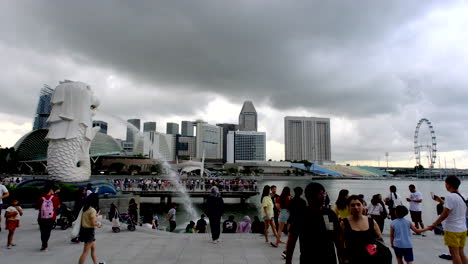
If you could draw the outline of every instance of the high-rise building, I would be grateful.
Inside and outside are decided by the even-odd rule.
[[[153,131],[143,132],[143,138],[142,149],[141,153],[150,158],[155,159],[167,161],[175,161],[175,136],[161,133]]]
[[[230,131],[227,136],[227,163],[246,162],[258,162],[266,160],[266,136],[265,132],[245,131]]]
[[[196,137],[190,136],[183,136],[177,135],[176,138],[176,158],[180,160],[190,160],[196,157]]]
[[[48,128],[47,121],[51,111],[51,98],[54,92],[54,90],[45,84],[44,86],[40,91],[39,99],[34,120],[33,126],[33,130],[41,129],[45,129]]]
[[[183,136],[194,136],[194,125],[197,124],[191,121],[182,121],[181,134]]]
[[[100,127],[100,128],[99,132],[105,134],[107,134],[108,127],[108,123],[104,121],[94,120],[92,124],[93,127]]]
[[[175,135],[179,134],[179,124],[170,122],[168,122],[166,128],[166,134],[170,134]]]
[[[214,159],[221,160],[223,151],[222,149],[223,143],[223,128],[216,126],[208,124],[202,121],[197,121],[196,128],[196,143],[197,141],[196,148],[196,158],[201,160],[203,156],[203,153],[205,153],[205,159]]]
[[[143,125],[143,132],[152,132],[156,131],[156,124],[157,126],[156,122],[145,122]]]
[[[239,130],[242,131],[257,131],[257,113],[254,106],[253,105],[252,101],[245,101],[239,116]]]
[[[330,118],[300,117],[286,116],[285,119],[285,159],[290,161],[295,160],[322,161],[330,161],[331,159],[330,122]]]
[[[221,123],[223,124],[217,124],[215,125],[223,128],[223,162],[226,162],[227,160],[227,138],[228,132],[233,131],[237,131],[239,126],[235,124]]]
[[[126,142],[129,143],[133,143],[135,140],[135,138],[140,131],[140,119],[131,119],[127,120],[127,127]]]

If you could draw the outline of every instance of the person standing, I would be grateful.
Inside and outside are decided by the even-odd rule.
[[[281,243],[285,243],[281,241],[282,231],[287,223],[288,220],[290,215],[289,210],[289,205],[292,198],[289,187],[284,187],[280,196],[276,201],[276,207],[280,210],[280,214],[278,220],[280,226],[279,227],[277,234],[277,239],[275,244],[273,244],[274,247],[278,247],[280,242]],[[289,230],[289,226],[287,226],[287,230]]]
[[[36,204],[35,208],[39,210],[38,219],[38,223],[40,228],[41,238],[42,245],[40,251],[48,251],[48,243],[53,225],[56,219],[57,215],[56,211],[60,206],[60,201],[58,197],[55,193],[57,190],[55,186],[49,183],[47,183],[44,188],[45,195],[40,198]]]
[[[170,226],[170,230],[168,231],[173,232],[175,230],[176,226],[176,204],[174,203],[171,204],[171,208],[168,212],[167,217],[166,217],[169,222]]]
[[[390,192],[389,194],[385,200],[385,204],[388,206],[390,219],[392,220],[396,219],[395,210],[396,206],[401,205],[403,205],[401,200],[401,196],[397,193],[397,189],[396,186],[393,185],[389,187]]]
[[[218,188],[214,185],[211,189],[211,194],[207,199],[207,203],[206,212],[205,212],[209,219],[212,238],[213,243],[218,243],[220,234],[221,217],[224,212],[224,202],[222,198]]]
[[[17,245],[13,243],[13,239],[16,228],[18,228],[20,224],[20,218],[23,214],[22,208],[18,205],[18,200],[16,199],[12,199],[11,205],[7,208],[5,214],[6,222],[5,229],[9,231],[7,241],[7,249],[9,249],[13,246]]]
[[[374,220],[378,225],[381,232],[383,232],[384,224],[385,219],[386,215],[384,215],[384,205],[383,207],[381,203],[379,203],[379,198],[380,194],[374,194],[372,198],[370,203],[367,208],[368,216]]]
[[[422,228],[420,229],[424,229],[424,225],[422,219],[422,206],[423,196],[420,192],[416,191],[416,186],[412,184],[408,186],[411,193],[409,198],[405,198],[409,203],[409,209],[412,221],[417,229]],[[421,235],[421,233],[414,233],[417,235]],[[426,236],[423,233],[422,236]]]
[[[342,262],[348,261],[351,264],[369,264],[380,263],[384,264],[391,263],[391,251],[387,248],[379,247],[379,243],[375,240],[382,239],[382,237],[380,229],[375,221],[367,216],[363,215],[364,207],[362,198],[356,195],[351,195],[348,200],[351,215],[347,218],[343,219],[340,224],[341,228],[340,252]]]
[[[442,213],[433,224],[428,227],[429,230],[434,230],[437,225],[443,222],[444,226],[444,241],[450,252],[454,264],[462,264],[467,263],[467,260],[464,251],[467,233],[466,220],[467,208],[466,201],[466,197],[459,193],[458,191],[461,181],[455,176],[448,176],[445,180],[445,187],[450,194],[445,196],[444,209]]]
[[[410,264],[414,261],[412,241],[411,240],[411,234],[410,230],[412,230],[416,233],[420,233],[426,231],[423,229],[419,229],[414,226],[411,222],[404,218],[408,213],[408,209],[404,206],[397,206],[395,210],[396,216],[397,218],[391,222],[390,227],[390,236],[391,246],[394,250],[397,260],[398,264],[403,264],[403,259],[409,264]]]
[[[98,213],[97,210],[99,206],[99,199],[96,193],[91,193],[87,198],[83,207],[82,217],[80,221],[81,226],[79,234],[79,240],[85,243],[84,244],[83,251],[79,259],[79,264],[84,264],[87,256],[91,250],[91,256],[93,263],[97,264],[96,250],[95,233],[95,227],[101,227],[101,222],[97,221],[98,217]],[[98,263],[103,263],[102,261]]]
[[[0,222],[1,224],[2,216],[3,200],[5,198],[9,197],[9,193],[7,188],[2,184],[0,182]],[[0,226],[0,230],[1,232],[1,228]]]
[[[274,220],[273,219],[274,212],[273,207],[274,209],[273,199],[270,195],[270,187],[269,185],[265,185],[262,192],[261,201],[261,215],[264,221],[265,225],[264,234],[266,243],[269,243],[268,234],[268,228],[271,226],[272,231],[276,239],[277,235],[277,232]],[[273,242],[272,245],[274,245]]]
[[[276,209],[277,198],[279,198],[279,196],[277,193],[277,187],[274,185],[273,184],[270,188],[271,193],[270,195],[272,200],[273,206],[273,213],[272,220],[274,221],[276,230],[278,230],[279,225],[278,220],[280,211],[277,207]],[[281,229],[280,232],[282,232]]]
[[[326,194],[324,187],[320,183],[313,182],[308,184],[305,190],[305,195],[308,202],[308,207],[303,207],[294,215],[289,234],[286,249],[286,264],[291,263],[296,243],[299,237],[300,244],[300,264],[313,263],[318,263],[337,264],[337,259],[335,249],[339,236],[339,222],[335,213],[330,209],[324,206]]]
[[[344,219],[351,215],[350,214],[349,206],[348,205],[349,191],[345,189],[341,189],[343,190],[340,190],[338,197],[335,203],[335,206],[334,211],[340,221],[343,219]]]

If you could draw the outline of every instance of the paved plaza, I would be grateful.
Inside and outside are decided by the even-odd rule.
[[[253,264],[269,264],[284,263],[281,254],[282,250],[273,248],[264,242],[263,236],[256,234],[221,234],[221,242],[217,244],[211,244],[210,234],[177,234],[154,230],[144,227],[138,227],[135,232],[127,231],[124,226],[121,233],[113,233],[109,222],[104,219],[104,226],[96,231],[98,259],[111,264],[167,263],[180,264],[184,263],[191,264],[216,264],[220,263],[229,264],[242,264],[246,263]],[[49,244],[49,252],[40,252],[40,235],[36,219],[37,211],[30,209],[25,209],[21,225],[15,236],[15,242],[17,246],[11,249],[6,249],[6,241],[7,231],[3,230],[0,234],[0,257],[1,263],[33,263],[37,264],[64,263],[77,263],[82,250],[83,244],[71,244],[69,240],[70,229],[65,231],[59,229],[53,230]],[[415,256],[415,263],[448,264],[452,262],[437,258],[439,254],[447,252],[442,236],[436,236],[427,231],[427,237],[413,236]],[[293,263],[298,263],[299,252],[297,244]],[[385,242],[389,243],[388,230],[384,234]],[[92,263],[90,256],[87,263]]]

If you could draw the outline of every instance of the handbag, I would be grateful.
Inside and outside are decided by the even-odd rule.
[[[78,215],[76,220],[72,223],[73,226],[71,230],[70,237],[72,239],[74,239],[78,237],[81,227],[81,221],[82,217],[83,209],[81,209]]]

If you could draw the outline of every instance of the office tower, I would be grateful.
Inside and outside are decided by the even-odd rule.
[[[93,120],[92,126],[95,127],[100,127],[100,128],[99,132],[105,134],[107,134],[108,127],[108,123],[107,122],[95,120],[94,122]]]
[[[239,130],[242,131],[257,131],[257,113],[253,104],[251,101],[245,101],[239,116]]]
[[[45,129],[48,128],[47,124],[47,120],[50,114],[51,110],[51,98],[54,92],[54,90],[45,84],[44,86],[40,91],[39,99],[34,120],[33,126],[33,130],[41,129]]]
[[[170,134],[175,135],[179,134],[179,124],[175,123],[168,122],[166,128],[166,134]]]
[[[290,161],[297,160],[320,161],[327,161],[331,160],[330,126],[330,118],[302,117],[298,117],[286,116],[285,119],[285,159]]]
[[[184,136],[194,136],[194,127],[196,123],[195,123],[191,121],[182,121],[181,135]]]
[[[190,136],[183,136],[177,135],[176,138],[176,158],[180,160],[191,160],[195,158],[196,156],[196,137]]]
[[[143,132],[149,132],[154,131],[152,132],[156,131],[156,122],[145,122],[143,128]]]
[[[202,121],[197,121],[196,128],[196,158],[201,160],[205,151],[205,159],[217,159],[221,160],[223,151],[222,149],[223,143],[223,128],[216,126],[208,124]]]
[[[229,131],[237,131],[238,129],[238,125],[234,124],[231,124],[224,123],[220,124],[217,124],[215,125],[223,128],[223,162],[226,162],[227,160],[227,153],[226,155],[227,147],[227,136]]]
[[[266,132],[244,131],[230,131],[227,136],[227,163],[246,162],[258,162],[266,160]]]
[[[127,129],[126,142],[128,143],[132,143],[135,141],[135,137],[138,133],[140,130],[140,119],[130,119],[128,120],[127,121]]]
[[[167,161],[175,161],[175,152],[176,148],[175,143],[175,136],[161,133],[153,131],[143,132],[143,137],[142,141],[141,152],[143,154],[149,158]]]

